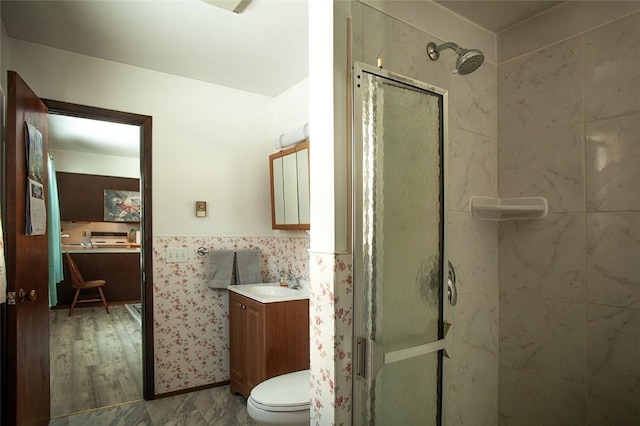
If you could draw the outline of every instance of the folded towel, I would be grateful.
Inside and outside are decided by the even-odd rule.
[[[211,250],[208,255],[207,274],[207,285],[212,288],[226,288],[231,284],[233,269],[235,252],[232,250]]]
[[[262,283],[260,250],[238,250],[236,253],[236,276],[237,284],[247,284]]]

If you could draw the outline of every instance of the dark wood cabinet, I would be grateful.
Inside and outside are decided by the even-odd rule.
[[[60,217],[62,221],[79,221],[104,222],[104,189],[132,191],[140,191],[140,184],[139,179],[63,172],[56,172],[60,210]]]
[[[309,300],[298,300],[263,304],[229,290],[230,336],[230,391],[248,397],[252,389],[261,382],[272,377],[309,368]]]
[[[102,279],[107,281],[103,289],[106,298],[109,303],[120,302],[141,301],[140,253],[132,251],[131,253],[96,253],[70,252],[85,280]],[[75,291],[71,284],[71,276],[67,262],[63,258],[64,280],[57,284],[58,306],[70,306],[72,302]],[[86,297],[88,290],[84,290],[80,297]]]

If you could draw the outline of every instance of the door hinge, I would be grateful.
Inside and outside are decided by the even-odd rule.
[[[8,292],[7,295],[7,301],[8,305],[15,305],[16,303],[16,292]]]
[[[362,337],[357,337],[356,358],[356,376],[362,378],[366,378],[366,365],[365,361],[366,351],[366,339]]]

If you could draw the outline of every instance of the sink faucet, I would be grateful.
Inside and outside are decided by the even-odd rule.
[[[292,274],[289,272],[287,275],[287,286],[292,289],[298,290],[302,288],[302,287],[299,283],[298,279]]]

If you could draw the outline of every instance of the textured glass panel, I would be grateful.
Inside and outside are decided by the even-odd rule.
[[[440,312],[441,217],[439,98],[415,90],[382,83],[382,89],[384,94],[383,107],[379,113],[382,117],[382,136],[377,139],[378,144],[376,205],[378,209],[377,220],[378,242],[376,246],[379,261],[376,287],[383,291],[378,291],[376,302],[378,306],[376,321],[380,324],[374,338],[387,352],[438,340]]]
[[[439,379],[438,374],[438,354],[434,352],[385,366],[376,381],[375,390],[377,403],[374,414],[374,424],[379,425],[401,425],[405,426],[414,425],[426,426],[438,424],[438,405],[437,392]]]
[[[364,74],[363,85],[363,266],[363,276],[369,312],[365,327],[369,338],[377,342],[387,352],[403,349],[438,340],[441,332],[442,247],[443,241],[441,113],[440,96],[369,74]],[[435,424],[438,416],[439,372],[438,354],[434,353],[386,366],[374,381],[369,392],[369,418],[374,424]],[[412,420],[408,423],[399,421],[400,416]]]

